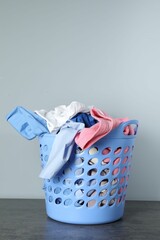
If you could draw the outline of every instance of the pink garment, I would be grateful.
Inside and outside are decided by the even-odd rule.
[[[128,118],[116,118],[114,119],[108,116],[107,115],[107,114],[98,109],[94,107],[90,110],[90,112],[92,117],[96,119],[98,122],[91,127],[82,129],[82,131],[77,134],[75,140],[76,144],[82,149],[85,149],[91,146],[100,139],[109,133],[112,129],[116,128],[119,124],[123,122],[128,121]],[[128,127],[125,134],[127,134],[127,136],[130,132],[130,128],[127,126]]]
[[[125,127],[124,132],[125,135],[134,135],[135,133],[134,128],[131,126],[129,125]]]

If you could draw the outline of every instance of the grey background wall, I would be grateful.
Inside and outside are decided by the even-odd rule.
[[[160,0],[117,0],[111,1],[95,0],[44,0],[0,0],[0,112],[0,150],[1,154],[0,161],[0,198],[43,198],[42,181],[38,176],[40,172],[39,148],[37,140],[29,141],[23,138],[5,121],[5,117],[15,106],[20,105],[31,110],[43,108],[49,110],[59,105],[64,104],[68,105],[73,99],[89,105],[94,105],[104,110],[114,117],[123,117],[127,116],[131,119],[138,119],[140,123],[132,165],[132,173],[130,178],[127,198],[135,200],[160,200],[159,174],[160,170],[159,144],[160,126],[159,122],[160,114],[159,108],[160,100],[159,93],[160,81]]]

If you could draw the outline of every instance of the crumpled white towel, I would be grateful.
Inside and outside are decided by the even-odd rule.
[[[76,115],[77,113],[82,112],[89,112],[89,108],[88,108],[82,103],[76,101],[72,101],[70,105],[66,106],[67,105],[61,105],[57,107],[56,106],[54,110],[47,111],[43,109],[41,110],[35,110],[34,112],[40,116],[44,119],[46,120],[48,129],[51,133],[52,132],[55,130],[59,129],[62,125],[66,123],[66,121],[70,119]]]

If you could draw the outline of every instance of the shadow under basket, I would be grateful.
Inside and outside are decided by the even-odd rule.
[[[138,126],[138,120],[130,120],[130,121],[120,124],[116,129],[112,130],[109,134],[102,138],[89,148],[85,150],[82,150],[75,144],[72,154],[69,160],[56,176],[48,180],[44,180],[44,185],[46,208],[47,215],[51,218],[58,221],[75,224],[101,224],[115,221],[123,217],[126,194],[130,172],[132,158],[132,154]],[[45,134],[39,137],[42,166],[43,168],[47,162],[52,146],[54,143],[54,136],[51,134]],[[125,128],[130,125],[134,128],[134,135],[125,135],[124,132]]]

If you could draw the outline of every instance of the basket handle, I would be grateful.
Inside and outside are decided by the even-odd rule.
[[[138,120],[131,120],[124,122],[119,125],[119,131],[123,136],[127,137],[134,136],[132,135],[136,136],[137,135],[138,125]],[[127,135],[124,133],[127,126],[128,127],[129,126],[133,129],[131,130],[134,130],[134,134],[128,135]]]

